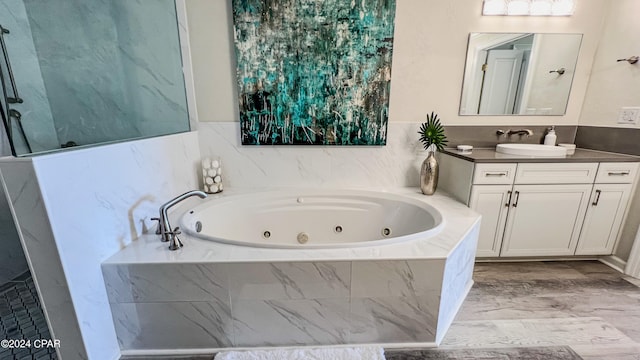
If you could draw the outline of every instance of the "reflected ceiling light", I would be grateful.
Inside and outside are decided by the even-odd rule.
[[[575,0],[485,0],[483,4],[483,15],[509,15],[520,16],[524,15],[539,16],[568,16],[573,14],[575,7]]]

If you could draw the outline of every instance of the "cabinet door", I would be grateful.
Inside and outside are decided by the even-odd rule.
[[[470,207],[482,215],[481,225],[478,242],[477,257],[495,257],[499,256],[503,237],[505,224],[509,207],[512,185],[473,185],[470,201]]]
[[[632,184],[595,184],[593,189],[575,255],[608,255],[612,253],[627,206],[630,195]]]
[[[576,247],[592,187],[592,184],[574,184],[572,185],[515,185],[501,252],[501,256],[540,256],[573,255]]]

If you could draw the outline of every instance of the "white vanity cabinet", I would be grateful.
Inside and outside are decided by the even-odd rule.
[[[440,167],[449,167],[442,173],[443,187],[482,215],[481,227],[478,242],[477,257],[529,257],[591,255],[606,255],[612,253],[626,212],[638,169],[638,163],[627,162],[613,163],[584,162],[530,163],[474,163],[450,156],[445,156]]]
[[[514,181],[513,194],[500,255],[504,257],[523,256],[551,256],[574,255],[589,198],[598,167],[598,163],[518,163]]]
[[[586,211],[592,184],[563,184],[561,185],[514,185],[511,206],[508,215],[500,256],[504,257],[523,256],[548,256],[573,255],[577,244],[583,219]]]
[[[639,163],[601,163],[590,197],[588,208],[575,254],[580,255],[607,255],[612,253],[624,218],[638,168]]]
[[[477,248],[477,257],[496,257],[500,255],[502,240],[508,212],[510,208],[512,193],[512,185],[474,185],[471,192],[470,200],[468,205],[473,209],[482,215],[480,231]]]

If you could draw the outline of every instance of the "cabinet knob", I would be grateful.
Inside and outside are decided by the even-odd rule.
[[[519,199],[519,191],[515,191],[515,199],[513,205],[514,208],[517,207]]]

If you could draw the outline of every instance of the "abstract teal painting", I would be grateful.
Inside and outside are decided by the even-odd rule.
[[[396,0],[232,0],[242,143],[246,145],[386,145]]]

